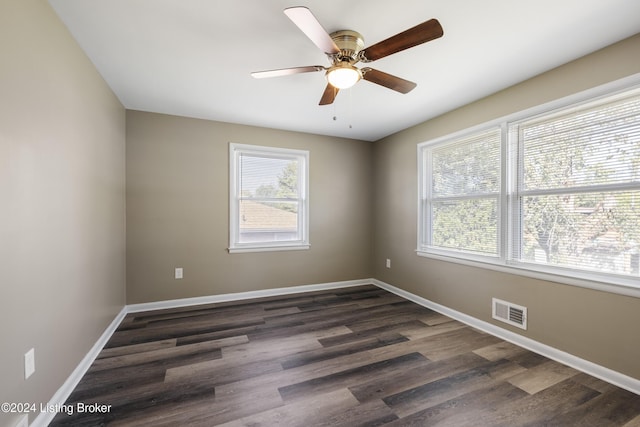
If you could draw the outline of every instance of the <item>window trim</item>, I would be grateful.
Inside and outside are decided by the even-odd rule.
[[[305,250],[310,249],[309,235],[309,151],[276,147],[229,143],[229,242],[228,253],[235,253],[280,251]],[[239,237],[238,212],[240,199],[238,195],[240,178],[240,171],[238,167],[238,156],[244,153],[254,154],[264,156],[272,156],[277,158],[286,157],[294,157],[302,160],[302,167],[298,179],[303,181],[299,189],[299,219],[298,228],[302,238],[298,240],[277,242],[273,241],[254,243],[238,243]]]
[[[558,110],[580,106],[628,91],[640,89],[640,73],[505,116],[417,144],[418,188],[417,246],[417,256],[476,267],[575,286],[640,298],[640,279],[624,275],[588,271],[556,266],[552,267],[522,262],[512,259],[514,239],[509,237],[516,231],[511,212],[514,204],[511,198],[515,195],[512,186],[516,185],[519,171],[510,167],[513,154],[508,144],[508,132],[510,124],[532,118],[539,115],[551,114]],[[507,198],[501,205],[499,211],[501,232],[499,237],[501,246],[497,257],[479,255],[462,251],[446,250],[422,246],[424,234],[430,225],[425,224],[426,204],[423,199],[428,171],[424,154],[425,147],[461,139],[472,134],[482,132],[494,127],[501,127],[502,132],[501,193]]]

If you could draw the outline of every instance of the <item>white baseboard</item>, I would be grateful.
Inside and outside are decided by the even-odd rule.
[[[258,298],[292,294],[358,286],[369,284],[373,284],[372,279],[364,279],[362,280],[356,280],[297,286],[254,291],[224,294],[208,296],[178,299],[145,303],[133,304],[127,306],[127,313],[133,313],[153,310],[184,307],[198,305]]]
[[[126,305],[116,316],[71,374],[50,400],[46,407],[58,407],[63,405],[80,381],[122,321],[127,314]],[[41,412],[36,418],[30,426],[33,427],[46,427],[58,413],[52,411],[50,412]]]
[[[379,287],[411,301],[459,321],[480,330],[566,365],[627,390],[640,395],[640,380],[599,365],[571,354],[510,331],[436,303],[376,279],[371,279],[372,283]]]

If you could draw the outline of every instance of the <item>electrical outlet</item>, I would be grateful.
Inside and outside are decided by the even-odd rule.
[[[390,270],[391,266],[391,261],[390,259],[386,259],[386,268],[389,268]]]
[[[175,279],[182,279],[183,277],[183,268],[175,268]]]
[[[24,356],[24,369],[25,379],[29,378],[35,371],[35,355],[34,350],[32,347]]]
[[[28,414],[25,414],[21,416],[18,421],[14,426],[15,427],[29,427],[28,420]]]

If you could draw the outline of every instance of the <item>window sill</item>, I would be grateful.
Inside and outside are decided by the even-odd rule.
[[[422,257],[497,271],[548,281],[559,283],[611,293],[640,298],[640,280],[632,278],[616,277],[612,277],[611,281],[592,275],[587,272],[571,272],[572,275],[565,275],[554,272],[545,271],[543,266],[539,269],[527,264],[511,264],[507,265],[497,262],[482,261],[432,253],[420,250],[416,250],[417,255]]]
[[[310,249],[310,244],[303,244],[301,245],[285,245],[263,246],[256,246],[236,247],[232,247],[228,248],[228,253],[238,253],[261,252],[284,251],[289,251],[306,250]]]

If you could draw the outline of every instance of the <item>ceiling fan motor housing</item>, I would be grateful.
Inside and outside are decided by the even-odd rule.
[[[335,55],[339,61],[348,61],[352,63],[357,62],[359,53],[364,47],[364,40],[362,35],[356,31],[348,30],[340,30],[330,34],[331,38],[340,50],[339,54]]]

